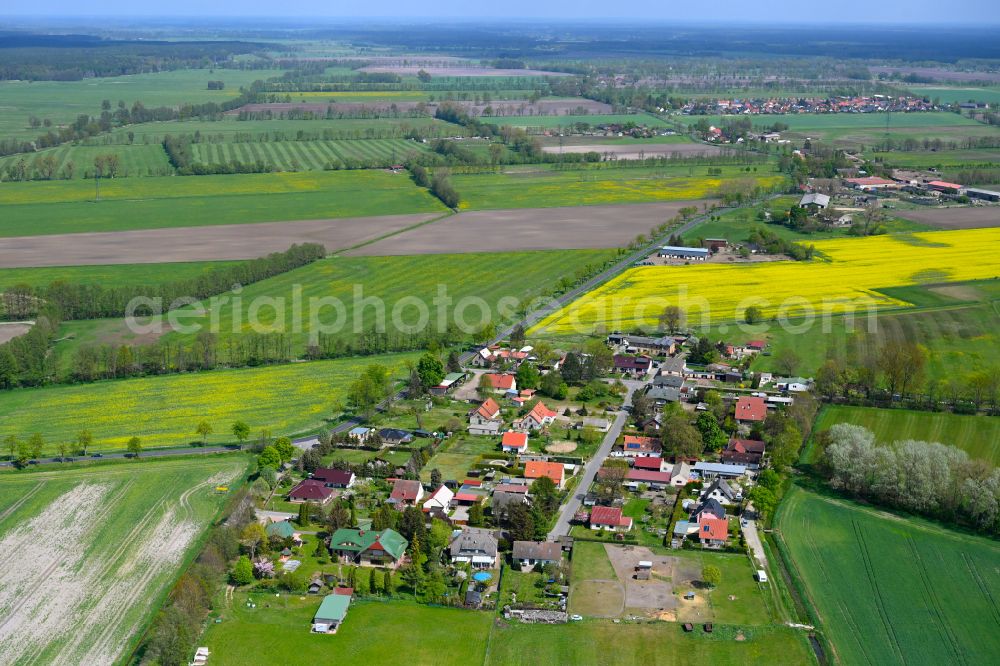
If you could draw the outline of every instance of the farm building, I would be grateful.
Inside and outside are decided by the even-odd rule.
[[[732,478],[737,478],[745,475],[747,468],[743,465],[733,465],[717,463],[703,462],[697,462],[693,469],[704,479],[713,479],[717,477]]]
[[[716,252],[725,248],[729,245],[727,239],[719,238],[708,238],[703,241],[704,246],[712,252]]]
[[[670,466],[666,460],[660,457],[647,456],[649,457],[637,457],[633,459],[633,469],[652,471],[658,472],[663,471],[667,471]]]
[[[609,345],[624,347],[628,353],[636,353],[660,355],[672,355],[676,350],[676,340],[670,336],[654,337],[614,333],[609,335],[607,341]]]
[[[963,185],[944,181],[936,180],[938,181],[931,181],[927,183],[927,187],[932,190],[948,194],[961,194],[965,189]]]
[[[653,471],[640,469],[632,469],[627,472],[625,486],[631,488],[637,488],[639,485],[644,484],[655,490],[664,488],[670,485],[670,472]]]
[[[1000,191],[996,191],[977,188],[968,188],[966,191],[966,195],[971,198],[995,202],[1000,202]]]
[[[432,395],[445,395],[458,386],[464,381],[466,374],[461,372],[454,372],[446,375],[439,385],[430,388],[429,391]]]
[[[845,179],[845,183],[854,188],[864,191],[869,191],[881,189],[897,189],[901,187],[901,184],[895,181],[877,177],[861,177],[859,178],[851,178]]]
[[[350,603],[351,597],[344,595],[331,594],[324,598],[312,621],[312,631],[316,633],[335,634],[346,617]]]
[[[806,193],[800,200],[798,206],[802,208],[824,209],[828,207],[830,202],[830,198],[829,195],[818,193]]]
[[[400,564],[409,543],[403,536],[391,529],[377,531],[342,528],[335,531],[330,538],[330,549],[333,555],[340,558],[342,562],[357,565],[395,568]]]
[[[664,246],[659,249],[657,256],[661,258],[683,259],[692,260],[706,260],[710,255],[710,250],[706,248],[693,248],[673,246]]]

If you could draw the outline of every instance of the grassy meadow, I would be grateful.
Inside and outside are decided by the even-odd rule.
[[[283,173],[127,179],[106,179],[101,182],[99,202],[94,202],[94,182],[56,181],[8,183],[0,185],[0,202],[5,214],[0,220],[0,236],[15,236],[192,226],[238,224],[242,223],[434,212],[447,210],[424,189],[416,187],[406,173],[367,170],[355,171]]]
[[[847,664],[989,663],[1000,650],[1000,633],[995,630],[1000,619],[996,601],[1000,588],[996,572],[1000,566],[1000,547],[992,540],[950,531],[917,518],[903,518],[846,501],[825,497],[793,486],[780,505],[775,521],[793,564],[793,573],[801,582],[818,613],[824,634],[834,648],[834,661]]]
[[[204,530],[214,520],[226,497],[213,491],[220,484],[236,488],[246,470],[247,460],[239,456],[203,456],[195,459],[125,463],[74,469],[2,473],[0,483],[0,553],[6,564],[0,572],[0,622],[6,626],[0,637],[0,661],[7,664],[38,663],[125,663],[161,600],[192,555]]]
[[[202,163],[261,162],[269,165],[278,171],[323,170],[332,165],[344,165],[354,161],[372,161],[385,166],[402,163],[421,153],[430,151],[426,144],[406,139],[366,139],[368,140],[292,141],[257,143],[200,143],[192,145],[195,161]]]
[[[532,129],[547,130],[558,130],[563,129],[570,130],[582,125],[591,127],[604,124],[627,124],[644,125],[648,127],[669,127],[668,123],[657,117],[646,113],[634,114],[607,114],[508,116],[489,118],[484,118],[484,121],[502,125]]]
[[[770,166],[760,165],[757,172],[746,173],[741,167],[720,167],[722,175],[709,176],[704,166],[641,168],[617,168],[611,167],[565,170],[555,170],[538,167],[509,169],[497,174],[453,174],[451,179],[462,199],[460,209],[492,209],[569,206],[690,200],[717,196],[719,189],[731,180],[752,181],[764,188],[775,187],[784,182],[784,176],[773,173]]]
[[[91,78],[78,81],[0,81],[0,136],[31,139],[45,132],[46,128],[31,128],[28,121],[30,115],[51,120],[55,126],[72,122],[81,114],[100,116],[102,100],[110,100],[113,110],[121,100],[130,108],[138,100],[146,107],[175,106],[185,103],[223,102],[238,96],[240,87],[250,85],[253,81],[282,75],[282,70],[185,69],[155,73],[99,78]],[[224,90],[207,90],[207,83],[212,80],[221,80],[226,84]]]
[[[932,100],[937,99],[946,104],[959,103],[973,101],[986,102],[992,105],[1000,104],[1000,87],[983,88],[985,87],[917,86],[911,85],[906,87],[914,94],[923,96]]]
[[[874,433],[877,442],[885,444],[910,439],[943,443],[963,449],[972,457],[983,459],[994,465],[1000,464],[1000,419],[986,416],[961,415],[945,412],[941,413],[838,405],[827,405],[822,408],[813,429],[818,432],[840,423],[848,423],[866,427]],[[805,462],[816,462],[813,458]]]
[[[90,384],[12,390],[0,393],[0,433],[26,438],[34,432],[42,433],[46,443],[44,455],[55,455],[57,442],[74,442],[78,432],[87,428],[93,436],[93,450],[123,450],[129,437],[139,436],[144,448],[186,445],[201,440],[194,432],[199,421],[208,420],[216,433],[208,438],[208,444],[235,441],[228,429],[239,419],[250,425],[254,433],[267,428],[274,435],[289,435],[320,427],[338,415],[349,385],[368,364],[382,363],[401,376],[405,361],[416,357],[411,354],[396,354],[234,370],[225,370],[99,382]]]
[[[188,262],[149,264],[129,264],[55,267],[15,268],[0,268],[0,290],[17,284],[27,284],[36,288],[47,286],[53,282],[61,280],[73,284],[92,284],[107,287],[141,284],[159,284],[167,282],[195,278],[218,268],[241,263],[233,261],[220,261],[216,262]]]

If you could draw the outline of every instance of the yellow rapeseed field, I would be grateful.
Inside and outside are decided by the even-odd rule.
[[[1000,276],[1000,260],[995,249],[1000,246],[1000,229],[994,228],[878,236],[864,239],[848,238],[814,243],[820,257],[808,262],[787,261],[749,264],[695,264],[683,266],[655,266],[634,268],[543,320],[532,331],[559,334],[589,333],[599,328],[610,330],[655,325],[665,306],[676,303],[687,311],[689,324],[695,325],[742,320],[746,308],[755,304],[767,316],[795,317],[850,312],[866,314],[873,308],[904,307],[908,304],[873,291],[877,289],[914,284],[985,279]]]

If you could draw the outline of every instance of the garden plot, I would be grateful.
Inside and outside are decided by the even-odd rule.
[[[133,463],[89,469],[5,477],[0,504],[20,495],[0,516],[0,557],[7,564],[0,573],[0,663],[94,664],[115,662],[126,656],[156,607],[156,601],[171,584],[197,537],[215,515],[224,497],[213,493],[216,486],[235,482],[244,468],[243,459],[220,459],[158,463]],[[86,614],[87,624],[78,622]]]

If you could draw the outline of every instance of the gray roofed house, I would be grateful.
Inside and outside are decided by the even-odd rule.
[[[514,541],[512,552],[512,558],[515,564],[519,564],[522,569],[533,567],[538,564],[557,563],[562,560],[562,548],[558,542]]]
[[[700,522],[700,518],[703,513],[711,514],[718,518],[722,518],[726,516],[725,510],[722,504],[717,500],[710,498],[700,503],[691,515],[692,522]]]
[[[652,384],[656,387],[668,387],[678,389],[682,388],[685,381],[683,377],[675,375],[669,375],[659,374],[654,377]]]
[[[452,542],[450,547],[451,563],[468,562],[475,568],[495,568],[497,564],[498,542],[492,531],[484,528],[464,527],[461,532]]]
[[[493,493],[491,501],[492,516],[505,519],[512,507],[521,504],[530,504],[526,494],[514,492],[499,491]]]
[[[682,377],[684,376],[686,368],[685,358],[680,356],[675,356],[664,360],[661,364],[661,375],[672,375]]]
[[[725,479],[717,478],[713,483],[704,490],[701,496],[702,501],[714,500],[724,505],[736,502],[742,496]]]
[[[659,387],[655,386],[648,389],[646,393],[646,397],[655,402],[661,406],[669,402],[678,402],[680,399],[680,390],[676,388],[663,386]]]
[[[824,209],[828,207],[830,202],[830,196],[822,193],[807,193],[800,199],[799,206],[801,209],[810,206],[815,206],[819,208]]]

